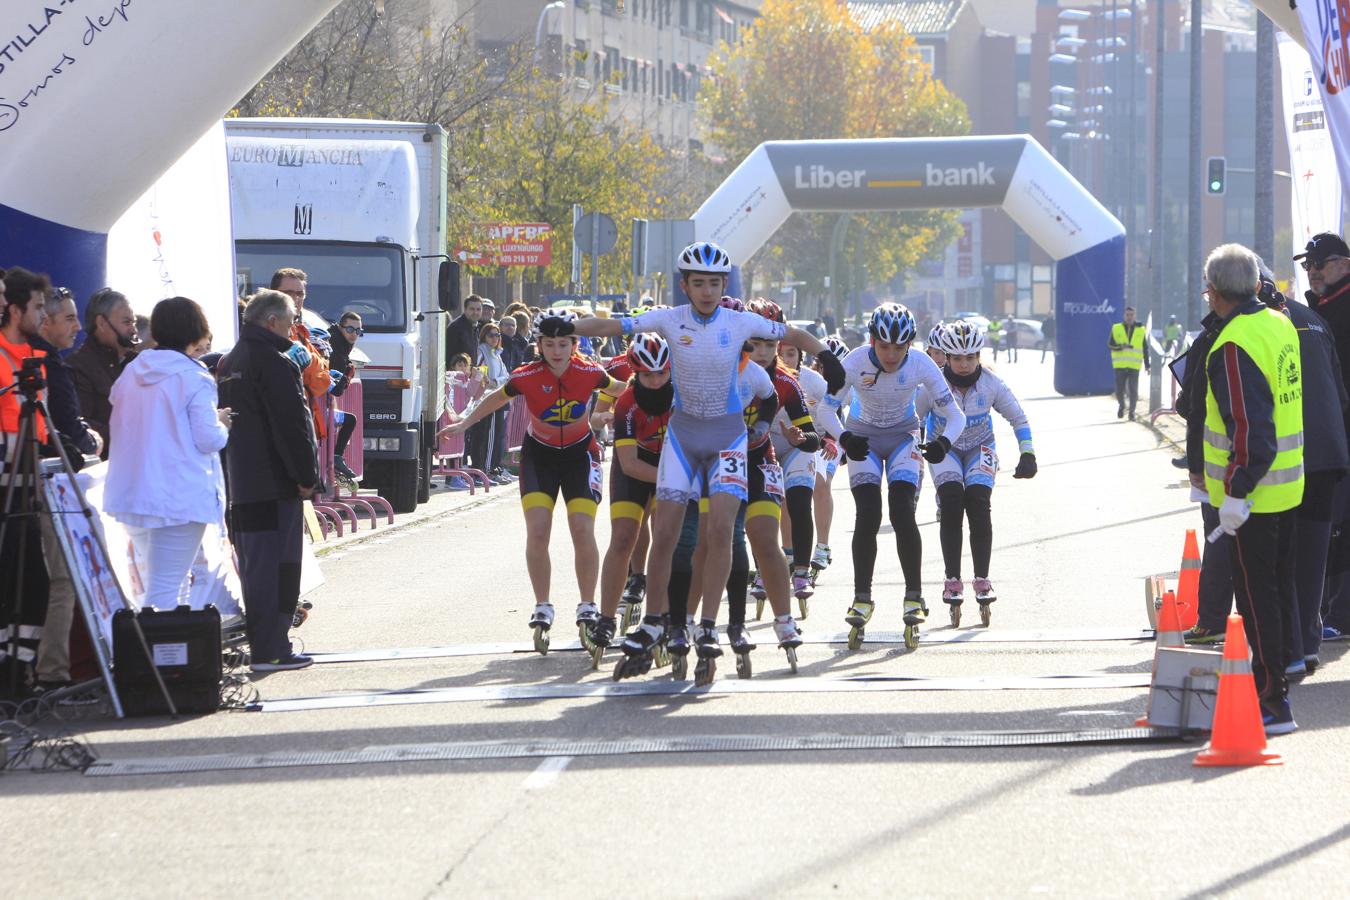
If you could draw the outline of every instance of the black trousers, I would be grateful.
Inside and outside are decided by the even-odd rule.
[[[1322,624],[1322,612],[1337,488],[1341,474],[1330,472],[1306,473],[1303,501],[1297,509],[1296,558],[1296,584],[1298,601],[1294,608],[1293,627],[1289,639],[1292,660],[1317,655],[1320,649]]]
[[[238,554],[251,656],[257,662],[284,658],[292,652],[288,634],[299,596],[303,539],[303,503],[298,497],[294,499],[236,504],[231,509],[232,538]]]
[[[468,448],[470,463],[473,467],[485,472],[490,472],[501,465],[504,447],[506,409],[501,409],[470,427],[468,434]]]
[[[1198,608],[1198,626],[1212,632],[1223,633],[1226,627],[1226,619],[1232,609],[1233,597],[1233,541],[1223,538],[1211,544],[1204,538],[1219,527],[1218,510],[1206,501],[1201,504],[1203,530],[1200,536],[1202,545],[1202,561],[1199,585]]]
[[[1288,649],[1285,642],[1292,626],[1293,610],[1296,602],[1295,575],[1296,559],[1295,552],[1296,510],[1278,513],[1252,514],[1233,538],[1220,538],[1233,542],[1233,583],[1238,611],[1243,617],[1245,631],[1252,655],[1252,667],[1257,690],[1264,703],[1284,698],[1287,694],[1286,666]]]
[[[1140,369],[1120,368],[1115,368],[1115,395],[1120,407],[1127,410],[1132,417],[1135,413],[1137,402],[1139,375]]]

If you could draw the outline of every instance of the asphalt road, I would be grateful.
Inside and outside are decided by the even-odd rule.
[[[768,640],[754,655],[755,678],[739,683],[727,656],[715,692],[606,697],[611,661],[599,673],[576,651],[539,655],[486,647],[477,655],[332,663],[256,681],[263,701],[343,696],[335,709],[224,713],[188,721],[78,722],[103,762],[229,755],[237,768],[142,775],[14,774],[0,777],[0,818],[12,852],[4,893],[13,897],[350,896],[1024,896],[1334,896],[1343,890],[1350,822],[1346,808],[1347,668],[1336,645],[1325,648],[1323,669],[1293,694],[1299,733],[1272,741],[1285,766],[1242,770],[1193,769],[1194,743],[818,750],[842,739],[997,730],[1070,731],[1129,727],[1145,707],[1143,687],[1044,685],[1044,676],[1148,677],[1153,644],[1137,640],[1087,640],[1084,633],[1144,629],[1143,577],[1177,568],[1184,529],[1200,525],[1159,438],[1143,424],[1117,422],[1110,398],[1057,398],[1044,368],[1028,353],[1021,364],[1000,366],[1032,416],[1041,470],[1029,483],[1002,473],[994,497],[994,581],[1000,596],[989,635],[1052,638],[1033,642],[951,641],[918,648],[806,644],[796,677]],[[531,599],[522,559],[523,529],[513,491],[495,491],[483,502],[443,499],[427,518],[326,555],[313,618],[295,633],[310,650],[324,652],[525,643]],[[804,627],[808,637],[841,631],[851,591],[851,502],[842,477],[836,490],[835,566],[824,574]],[[640,739],[802,738],[818,738],[808,749],[593,753],[637,748]],[[931,489],[919,501],[932,637],[948,635],[940,598],[941,568]],[[886,527],[877,571],[875,632],[899,630],[900,574]],[[560,622],[576,599],[565,529],[559,529],[553,558]],[[530,697],[533,685],[568,694],[577,683],[596,686],[590,696]],[[940,678],[949,690],[914,690],[915,681],[861,679]],[[321,753],[365,750],[360,764]],[[554,642],[567,644],[574,632],[560,625]],[[541,755],[492,756],[493,747]]]

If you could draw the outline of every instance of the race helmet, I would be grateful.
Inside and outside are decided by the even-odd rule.
[[[719,306],[730,309],[734,311],[740,312],[745,310],[745,306],[740,298],[724,296],[719,300]]]
[[[902,344],[913,340],[916,332],[916,324],[912,313],[902,304],[891,302],[880,304],[872,313],[868,325],[868,330],[874,340],[890,343]]]
[[[635,336],[627,352],[628,361],[635,372],[661,372],[670,369],[671,362],[669,345],[663,337],[654,333],[642,333]]]
[[[729,274],[732,268],[732,264],[726,252],[716,244],[709,242],[695,242],[686,247],[680,254],[676,268],[683,273],[694,272],[720,274]]]
[[[959,319],[945,326],[941,342],[938,346],[946,353],[952,355],[964,355],[977,354],[985,345],[985,334],[977,325],[966,320]]]
[[[776,302],[763,298],[756,298],[747,303],[747,311],[763,317],[777,323],[783,323],[785,319],[782,309]]]
[[[944,345],[943,343],[946,327],[943,323],[938,322],[931,328],[926,340],[926,347],[943,350]]]
[[[542,333],[541,326],[544,321],[550,319],[555,319],[570,323],[574,323],[578,318],[575,312],[569,309],[546,309],[539,312],[535,317],[533,321],[533,325],[535,333]]]
[[[850,351],[848,347],[842,339],[837,336],[829,336],[824,339],[825,351],[831,354],[838,360],[842,362]]]

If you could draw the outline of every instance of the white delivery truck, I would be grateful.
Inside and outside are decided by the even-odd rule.
[[[365,332],[360,345],[371,361],[362,371],[364,395],[364,460],[366,485],[377,489],[398,512],[409,512],[428,498],[435,424],[444,408],[445,311],[458,309],[458,267],[446,257],[447,136],[439,124],[335,119],[236,118],[225,121],[237,285],[241,295],[269,285],[272,273],[280,267],[300,268],[308,274],[306,308],[333,323],[347,310],[361,314]]]

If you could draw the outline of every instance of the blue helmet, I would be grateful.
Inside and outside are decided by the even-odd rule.
[[[720,274],[729,274],[732,268],[732,264],[726,252],[716,244],[709,242],[696,242],[686,247],[680,254],[676,268],[681,272],[694,272]]]
[[[903,344],[913,340],[916,332],[916,324],[912,313],[902,304],[887,302],[877,307],[871,315],[868,326],[868,330],[874,340],[890,343]]]

